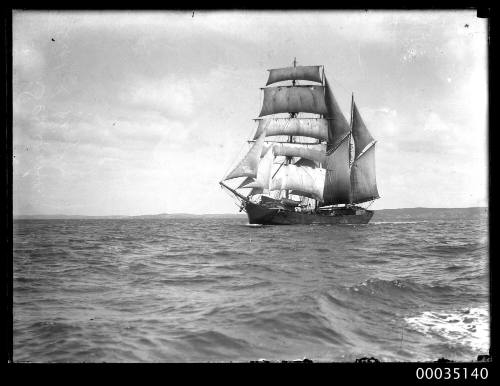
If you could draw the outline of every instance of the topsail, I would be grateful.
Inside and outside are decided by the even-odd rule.
[[[266,84],[267,85],[278,82],[288,80],[307,80],[315,82],[322,83],[322,80],[320,74],[320,66],[298,66],[296,67],[291,67],[276,69],[271,69],[268,80]]]
[[[303,136],[318,139],[324,141],[328,140],[328,121],[323,118],[265,118],[259,120],[257,129],[253,139],[257,139],[263,131],[266,131],[266,137],[283,135],[288,136]]]
[[[325,103],[324,90],[323,86],[312,86],[290,86],[272,87],[264,88],[264,97],[263,104],[260,116],[264,116],[279,113],[308,112],[306,113],[325,114],[327,112]]]

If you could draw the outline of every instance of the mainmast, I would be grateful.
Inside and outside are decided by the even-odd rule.
[[[285,165],[289,165],[291,163],[292,157],[288,156],[286,156],[285,159]],[[290,118],[294,118],[297,116],[297,112],[290,112],[289,114]],[[289,191],[287,188],[285,191],[285,198],[289,199]],[[289,136],[288,141],[288,143],[293,143],[293,136]],[[294,78],[292,81],[292,85],[294,88],[296,84],[296,80]],[[296,57],[294,57],[293,66],[295,69],[296,67]]]

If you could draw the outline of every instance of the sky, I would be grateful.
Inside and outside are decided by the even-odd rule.
[[[255,130],[268,69],[291,66],[295,57],[298,65],[323,65],[340,107],[349,120],[352,91],[358,108],[376,143],[377,180],[380,197],[370,209],[422,207],[459,207],[486,206],[488,195],[487,130],[487,43],[488,39],[487,20],[476,18],[476,11],[321,11],[215,11],[137,12],[115,11],[13,11],[13,214],[134,215],[164,213],[238,213],[238,207],[218,183],[238,158]]]

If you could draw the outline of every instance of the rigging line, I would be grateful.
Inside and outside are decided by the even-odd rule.
[[[278,168],[271,178],[271,179],[275,177],[275,176],[283,165],[284,163],[284,161],[283,161]]]
[[[372,200],[366,207],[365,209],[368,209],[375,201],[376,200]]]
[[[345,87],[345,85],[344,87],[342,83],[332,76],[331,75],[331,79],[336,83],[343,89],[348,93],[352,92],[350,91]]]

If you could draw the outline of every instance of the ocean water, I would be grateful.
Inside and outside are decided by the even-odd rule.
[[[373,356],[382,361],[434,361],[441,357],[461,361],[471,361],[489,350],[489,286],[487,213],[483,210],[394,211],[377,213],[368,225],[248,226],[245,217],[203,217],[192,219],[105,219],[15,220],[13,230],[13,339],[14,361],[51,362],[205,362],[267,360],[292,360],[306,357],[315,361],[353,362],[356,358]]]

